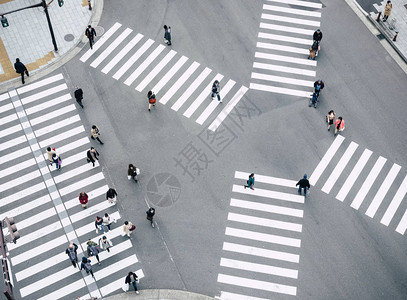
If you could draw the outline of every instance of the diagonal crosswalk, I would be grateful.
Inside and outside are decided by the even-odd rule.
[[[230,203],[222,255],[220,262],[220,272],[217,279],[221,290],[220,299],[272,299],[276,293],[295,296],[297,292],[296,283],[298,276],[299,250],[301,246],[301,238],[304,197],[297,194],[296,181],[255,174],[255,185],[254,190],[243,188],[250,173],[235,171],[235,183],[232,187],[233,196]],[[251,296],[252,293],[261,298]]]
[[[106,211],[114,219],[121,221],[120,212],[105,200],[105,195],[108,189],[104,175],[98,161],[94,166],[86,163],[86,152],[90,148],[89,131],[83,125],[63,75],[58,74],[0,95],[0,187],[2,191],[2,201],[0,201],[0,219],[13,216],[21,236],[15,244],[7,244],[8,253],[14,277],[14,293],[20,299],[75,299],[81,297],[97,296],[100,298],[110,294],[120,292],[125,277],[129,270],[137,273],[141,279],[144,275],[130,240],[121,236],[122,229],[120,223],[112,223],[112,230],[105,233],[114,245],[109,252],[100,252],[101,266],[92,258],[95,280],[73,267],[65,251],[71,239],[79,245],[78,257],[86,256],[86,242],[91,239],[97,242],[103,234],[95,234],[94,222],[96,215],[103,215]],[[53,166],[48,166],[48,158],[45,151],[48,146],[54,147],[62,158],[62,169],[58,170]],[[78,201],[78,194],[84,190],[89,196],[89,209],[83,210]],[[123,40],[132,33],[128,30],[122,33],[119,39]],[[94,65],[95,68],[107,58],[102,56]],[[2,231],[7,236],[7,228]]]

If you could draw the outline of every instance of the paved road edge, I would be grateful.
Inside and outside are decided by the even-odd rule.
[[[199,294],[186,291],[177,290],[161,289],[149,289],[145,290],[140,290],[140,294],[136,295],[134,291],[129,292],[102,298],[105,300],[124,300],[133,299],[136,297],[141,300],[153,300],[157,299],[157,300],[161,299],[172,300],[211,300],[216,299],[211,297]]]

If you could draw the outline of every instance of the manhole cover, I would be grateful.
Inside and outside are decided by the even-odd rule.
[[[381,40],[385,38],[383,34],[381,33],[377,35],[376,35],[379,40]]]
[[[179,198],[181,191],[181,185],[178,179],[173,175],[169,173],[160,173],[153,176],[149,181],[147,185],[146,192],[147,197],[152,204],[159,207],[166,207],[170,206],[176,202]]]
[[[95,29],[97,36],[101,36],[103,35],[105,31],[103,27],[99,26],[98,26],[96,27],[95,28]]]
[[[64,40],[69,42],[74,40],[74,35],[70,34],[68,34],[64,36]]]

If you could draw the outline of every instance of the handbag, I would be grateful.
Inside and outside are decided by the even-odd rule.
[[[156,102],[156,98],[149,98],[149,103],[151,104],[155,104]]]
[[[128,230],[130,231],[134,231],[136,228],[135,224],[134,226],[133,224],[132,227]]]
[[[128,180],[132,179],[131,178],[130,174],[129,176],[128,174]]]
[[[125,293],[126,292],[129,290],[129,285],[125,283],[122,287],[122,289]]]

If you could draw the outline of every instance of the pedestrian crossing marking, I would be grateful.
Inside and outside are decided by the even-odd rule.
[[[258,203],[241,200],[232,198],[230,204],[232,206],[243,208],[251,209],[260,211],[264,211],[272,213],[290,216],[302,218],[303,216],[303,211],[299,209],[290,208],[286,207],[268,204]]]
[[[270,5],[264,4],[263,7],[263,9],[272,11],[281,12],[292,14],[300,15],[305,16],[321,18],[321,13],[319,12],[310,11],[301,9],[296,9],[279,6]]]
[[[56,215],[56,211],[54,207],[50,208],[42,211],[30,217],[24,219],[24,222],[18,222],[18,229],[21,230],[29,227],[54,216]],[[7,233],[8,230],[6,228],[3,230]],[[12,215],[14,218],[18,219],[20,218],[16,218],[16,215]],[[48,197],[49,199],[49,195],[47,195]]]
[[[1,94],[0,97],[0,101],[2,101],[6,100],[10,98],[8,93],[3,93],[5,94]]]
[[[288,36],[284,36],[273,34],[263,32],[259,32],[258,37],[259,38],[275,40],[292,43],[308,45],[309,46],[312,41],[309,39],[297,38]]]
[[[220,295],[219,299],[224,300],[269,300],[264,298],[253,297],[245,295],[238,294],[226,292],[221,291],[221,295]]]
[[[7,216],[11,216],[16,217],[31,210],[34,207],[38,207],[46,203],[51,201],[51,199],[49,195],[48,194],[43,196],[42,196],[32,201],[18,206],[5,212],[0,213],[0,219],[2,219],[2,220]],[[19,229],[21,227],[20,223],[19,225]]]
[[[380,222],[385,225],[388,226],[390,223],[401,203],[407,192],[407,176],[406,174],[402,183],[393,198],[385,213],[382,218]]]
[[[225,235],[227,235],[242,238],[276,244],[294,247],[298,247],[298,249],[301,245],[301,240],[298,239],[285,237],[276,235],[270,234],[261,233],[252,231],[239,229],[230,227],[226,227]]]
[[[16,280],[19,281],[23,280],[32,276],[44,270],[43,266],[54,265],[55,265],[62,262],[67,261],[67,254],[61,252],[46,259],[37,264],[31,266],[19,272],[15,273]]]
[[[75,115],[71,117],[70,117],[50,125],[46,126],[34,131],[35,134],[37,138],[41,136],[52,132],[63,128],[66,126],[71,125],[73,124],[81,121],[79,115]]]
[[[10,103],[7,104],[2,106],[0,106],[0,113],[3,113],[14,108],[12,104]]]
[[[64,79],[62,74],[58,74],[32,83],[28,84],[30,85],[25,85],[21,87],[17,88],[17,91],[20,95],[34,90],[39,88],[50,84]]]
[[[316,66],[316,61],[312,60],[304,59],[300,58],[296,58],[287,56],[271,54],[260,52],[256,52],[255,55],[256,58],[261,58],[266,59],[279,61],[284,62],[288,62],[294,64],[299,64],[311,66]]]
[[[14,133],[19,132],[17,131],[22,131],[23,129],[20,124],[19,124],[10,127],[6,129],[0,131],[0,138],[3,138]]]
[[[30,147],[23,147],[25,148],[18,149],[11,153],[1,156],[0,157],[0,165],[11,161],[16,159],[16,158],[20,157],[29,153],[31,153],[31,151]]]
[[[24,97],[20,99],[21,103],[24,105],[30,104],[31,103],[42,99],[53,94],[55,94],[64,90],[68,89],[66,83],[64,83],[59,85],[37,93],[30,96]]]
[[[81,146],[88,144],[90,142],[88,137],[84,137],[70,143],[66,144],[62,146],[57,149],[59,154],[62,154],[70,151],[80,147]],[[47,159],[46,153],[45,155],[44,153],[44,158]],[[64,163],[65,165],[65,160]],[[85,155],[84,157],[86,157]]]
[[[399,223],[396,229],[396,233],[397,232],[401,234],[404,235],[405,232],[407,228],[407,210],[406,210],[403,215],[400,222]]]
[[[25,113],[28,115],[39,112],[40,111],[48,109],[52,106],[54,105],[61,104],[72,99],[70,94],[68,93],[61,96],[60,96],[51,100],[43,102],[39,104],[25,109]]]
[[[90,223],[89,223],[81,227],[76,229],[76,233],[78,236],[79,237],[89,233],[93,231],[95,231],[95,227],[94,222]],[[117,235],[122,232],[122,228],[120,227],[121,228],[116,228],[112,230],[109,234],[110,237],[113,233],[115,236],[119,236]],[[108,214],[113,218],[117,220],[120,220],[121,218],[120,214],[117,212],[115,212],[111,214]]]
[[[250,89],[272,92],[282,94],[304,97],[309,97],[311,92],[298,90],[293,89],[283,88],[259,84],[251,83],[250,85]]]
[[[243,186],[234,184],[232,190],[234,192],[242,193],[244,194],[248,194],[275,199],[285,201],[299,203],[304,203],[304,197],[300,195],[295,195],[288,193],[273,191],[262,189],[256,188],[255,190],[245,189]]]
[[[0,126],[16,120],[18,119],[17,114],[13,113],[15,114],[12,114],[2,118],[0,118]]]
[[[80,175],[87,172],[88,171],[94,169],[93,165],[88,163],[68,171],[65,171],[61,174],[53,177],[56,184],[58,184],[64,181]]]
[[[99,289],[102,296],[105,296],[117,290],[121,289],[122,286],[124,281],[122,280],[125,278],[121,278],[104,286]],[[144,274],[142,270],[143,269],[140,269],[134,272],[140,280],[143,278],[144,278]]]
[[[5,197],[0,202],[0,207],[8,205],[18,200],[25,198],[25,197],[41,190],[43,190],[46,188],[45,183],[41,182],[37,184],[29,187],[23,190]]]
[[[252,78],[270,81],[274,82],[287,83],[300,86],[311,87],[313,86],[314,82],[305,80],[293,79],[286,77],[280,76],[276,76],[252,72],[251,77]]]
[[[104,176],[102,172],[101,172],[94,175],[88,177],[70,185],[60,189],[59,190],[60,195],[63,196],[73,192],[77,192],[79,195],[79,190],[82,189],[88,185],[89,185],[98,181],[104,180]]]
[[[168,82],[186,62],[188,59],[187,57],[183,56],[182,56],[161,79],[153,88],[152,91],[154,91],[157,95],[160,91]]]
[[[280,221],[263,218],[249,216],[241,214],[231,213],[230,214],[229,212],[227,220],[232,221],[261,226],[280,229],[292,231],[301,232],[302,230],[302,225],[283,221]]]
[[[110,205],[107,201],[104,201],[95,205],[90,206],[85,210],[83,210],[77,213],[70,215],[71,222],[74,223],[78,221],[94,215],[96,216],[98,212],[105,211],[108,207],[109,209]],[[79,200],[77,200],[77,205],[79,205]]]
[[[106,191],[110,188],[106,185],[102,186],[89,192],[87,192],[89,201],[106,193]],[[64,202],[66,209],[71,209],[71,208],[79,205],[78,195],[72,199]]]
[[[276,44],[260,42],[257,42],[256,47],[259,48],[274,50],[280,51],[283,52],[288,52],[300,54],[307,55],[309,54],[309,50],[307,49],[295,47],[285,46],[280,45]]]
[[[291,33],[302,34],[312,36],[314,32],[313,30],[304,29],[300,28],[285,26],[278,25],[261,22],[260,24],[260,28],[272,30],[277,31],[289,32]]]
[[[81,279],[74,282],[66,285],[63,287],[48,294],[43,297],[42,297],[37,300],[46,300],[55,299],[55,300],[59,299],[72,293],[72,291],[78,290],[85,287],[86,286],[85,282],[81,277]]]
[[[289,4],[295,5],[298,6],[302,6],[306,7],[315,8],[319,9],[322,8],[322,4],[320,3],[310,2],[306,1],[292,0],[268,0],[266,1],[275,2]]]
[[[83,125],[81,125],[66,131],[62,133],[49,138],[38,142],[41,148],[45,148],[49,145],[53,143],[56,143],[62,141],[67,138],[72,137],[86,131]]]
[[[35,126],[40,124],[44,122],[49,122],[51,119],[60,117],[69,112],[76,110],[76,108],[74,104],[73,104],[66,106],[48,113],[32,119],[30,119],[31,126]]]
[[[267,14],[263,13],[261,16],[262,19],[264,19],[282,22],[297,24],[302,25],[311,26],[315,28],[316,27],[320,27],[320,22],[318,21],[313,21],[305,19],[294,18],[288,17],[278,16],[280,15]]]
[[[257,68],[261,69],[274,71],[288,73],[301,75],[306,76],[314,77],[316,76],[316,72],[314,71],[299,69],[300,68],[285,67],[278,65],[254,62],[253,64],[253,68]]]

